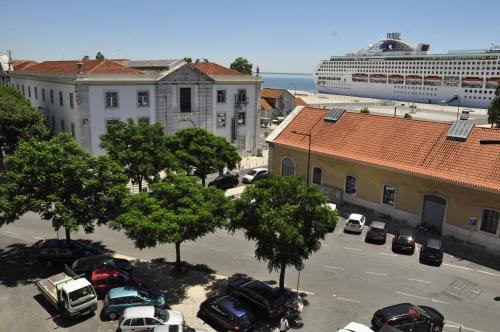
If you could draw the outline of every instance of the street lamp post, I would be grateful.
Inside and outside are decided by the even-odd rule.
[[[460,104],[460,96],[457,96],[458,100],[457,116],[457,121],[459,120],[459,116]]]
[[[308,142],[308,151],[307,170],[307,175],[306,184],[309,185],[310,171],[310,165],[311,149],[311,145],[312,137],[311,132],[307,133],[303,133],[293,130],[292,133],[308,137],[309,141]]]

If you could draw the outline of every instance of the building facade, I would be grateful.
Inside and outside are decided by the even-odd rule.
[[[336,203],[346,202],[368,208],[415,226],[423,222],[436,227],[442,234],[473,242],[495,252],[500,252],[500,144],[481,144],[485,142],[500,142],[500,130],[491,128],[475,128],[471,124],[468,137],[454,137],[454,126],[466,126],[467,122],[460,121],[455,124],[432,122],[354,113],[344,113],[335,121],[328,120],[329,110],[299,107],[267,138],[270,145],[269,168],[276,174],[309,176],[310,183],[316,185]],[[310,151],[310,168],[307,172],[308,152]],[[478,221],[475,225],[469,225],[470,219]],[[311,150],[307,148],[311,138]]]

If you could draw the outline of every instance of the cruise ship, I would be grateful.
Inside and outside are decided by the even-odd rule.
[[[343,56],[333,56],[329,59],[321,61],[314,71],[316,86],[319,92],[326,93],[410,102],[456,105],[465,107],[488,108],[498,86],[500,78],[500,46],[493,44],[487,49],[451,51],[445,54],[429,54],[430,45],[425,43],[413,44],[401,39],[400,33],[388,33],[386,37],[367,47],[357,52]]]

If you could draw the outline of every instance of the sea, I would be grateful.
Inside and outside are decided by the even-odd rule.
[[[280,73],[260,73],[263,80],[263,87],[273,88],[277,88],[293,90],[312,92],[317,92],[317,91],[312,74],[302,74]]]

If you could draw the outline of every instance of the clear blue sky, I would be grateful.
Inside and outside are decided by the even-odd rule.
[[[485,48],[493,41],[500,44],[500,0],[420,0],[416,1],[372,0],[341,1],[327,0],[266,1],[212,0],[168,1],[88,0],[12,1],[0,0],[1,15],[0,24],[0,51],[13,50],[13,58],[43,60],[77,59],[85,55],[94,57],[98,50],[109,58],[151,59],[192,57],[203,58],[228,66],[236,56],[245,56],[263,71],[311,73],[319,60],[357,50],[382,37],[388,32],[401,32],[404,39],[413,42],[426,42],[431,44],[431,52],[445,52],[450,49]]]

